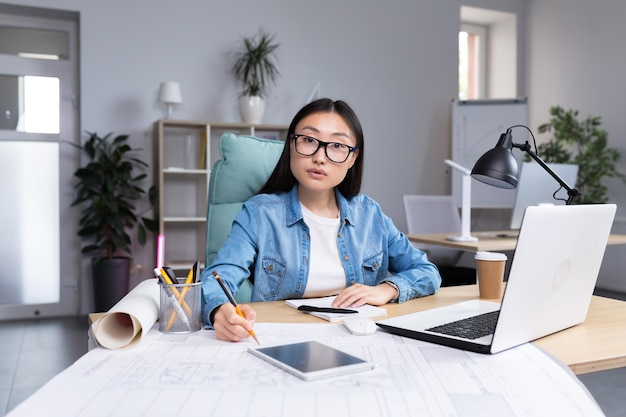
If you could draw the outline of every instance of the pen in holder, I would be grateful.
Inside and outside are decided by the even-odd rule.
[[[201,330],[201,282],[189,283],[185,283],[185,279],[178,279],[178,283],[174,284],[159,282],[160,290],[159,331],[166,333],[189,333]]]

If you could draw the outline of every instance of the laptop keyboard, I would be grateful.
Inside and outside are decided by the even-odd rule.
[[[482,337],[492,334],[494,331],[496,322],[498,317],[499,310],[487,313],[486,313],[460,320],[437,326],[427,329],[429,331],[473,340]]]

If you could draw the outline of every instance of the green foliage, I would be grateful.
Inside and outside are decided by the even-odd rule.
[[[584,204],[597,203],[604,203],[608,201],[607,188],[602,182],[604,178],[617,178],[626,179],[625,175],[616,170],[615,164],[621,157],[620,151],[608,147],[607,132],[601,128],[601,118],[597,116],[590,116],[583,120],[579,120],[577,110],[565,110],[559,106],[549,108],[551,117],[548,123],[543,124],[537,129],[541,133],[551,133],[553,137],[549,142],[538,145],[538,153],[544,161],[551,163],[568,163],[577,164],[579,168],[576,187],[582,195],[577,202]]]
[[[84,205],[79,222],[79,236],[84,238],[93,237],[93,242],[83,247],[82,253],[98,252],[101,257],[112,258],[119,250],[131,255],[131,239],[126,230],[137,226],[138,240],[141,245],[145,245],[147,238],[147,230],[158,231],[158,225],[153,219],[137,216],[135,203],[146,193],[138,184],[147,177],[145,173],[133,174],[136,168],[142,170],[148,166],[145,162],[132,155],[141,149],[132,149],[127,143],[128,135],[119,135],[111,139],[112,132],[101,138],[97,133],[86,132],[89,136],[83,145],[70,144],[84,152],[89,158],[88,164],[77,169],[74,175],[78,180],[75,198],[71,206]],[[152,186],[148,194],[151,205],[155,202],[156,190]]]
[[[273,54],[280,44],[274,43],[274,37],[261,30],[257,34],[251,37],[244,37],[242,47],[235,52],[236,58],[231,71],[235,78],[243,84],[243,89],[238,96],[256,96],[265,97],[269,85],[275,82],[280,74],[273,60]]]

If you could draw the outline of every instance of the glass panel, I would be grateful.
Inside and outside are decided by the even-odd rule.
[[[47,59],[59,60],[60,59],[69,59],[69,35],[67,32],[51,30],[4,26],[0,26],[0,54],[15,55],[26,58]]]
[[[480,48],[481,43],[480,34],[468,31],[461,31],[459,34],[459,100],[466,100],[477,99],[481,98],[480,90],[481,88],[480,81],[484,67],[480,65],[482,52]]]
[[[58,134],[60,130],[60,82],[58,77],[4,75],[0,74],[0,113],[0,129],[32,133],[39,133]]]
[[[25,142],[3,141],[0,144],[0,178],[11,178],[11,181],[0,181],[0,194],[5,203],[0,206],[0,229],[5,237],[0,244],[0,304],[35,304],[58,303],[60,298],[60,252],[59,153],[59,142]]]
[[[469,82],[469,73],[468,40],[468,33],[462,30],[459,34],[459,100],[468,100]]]

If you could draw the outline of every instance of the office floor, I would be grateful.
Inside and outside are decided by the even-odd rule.
[[[18,321],[0,322],[0,344],[2,351],[0,358],[0,416],[4,416],[7,412],[32,394],[54,376],[66,368],[87,352],[87,317],[40,319]]]
[[[27,320],[23,321],[0,322],[0,343],[3,352],[0,356],[0,416],[3,416],[10,410],[33,393],[55,375],[70,365],[87,351],[87,317],[79,317]],[[626,417],[626,368],[580,375],[580,380],[584,383],[600,405],[607,417]]]

